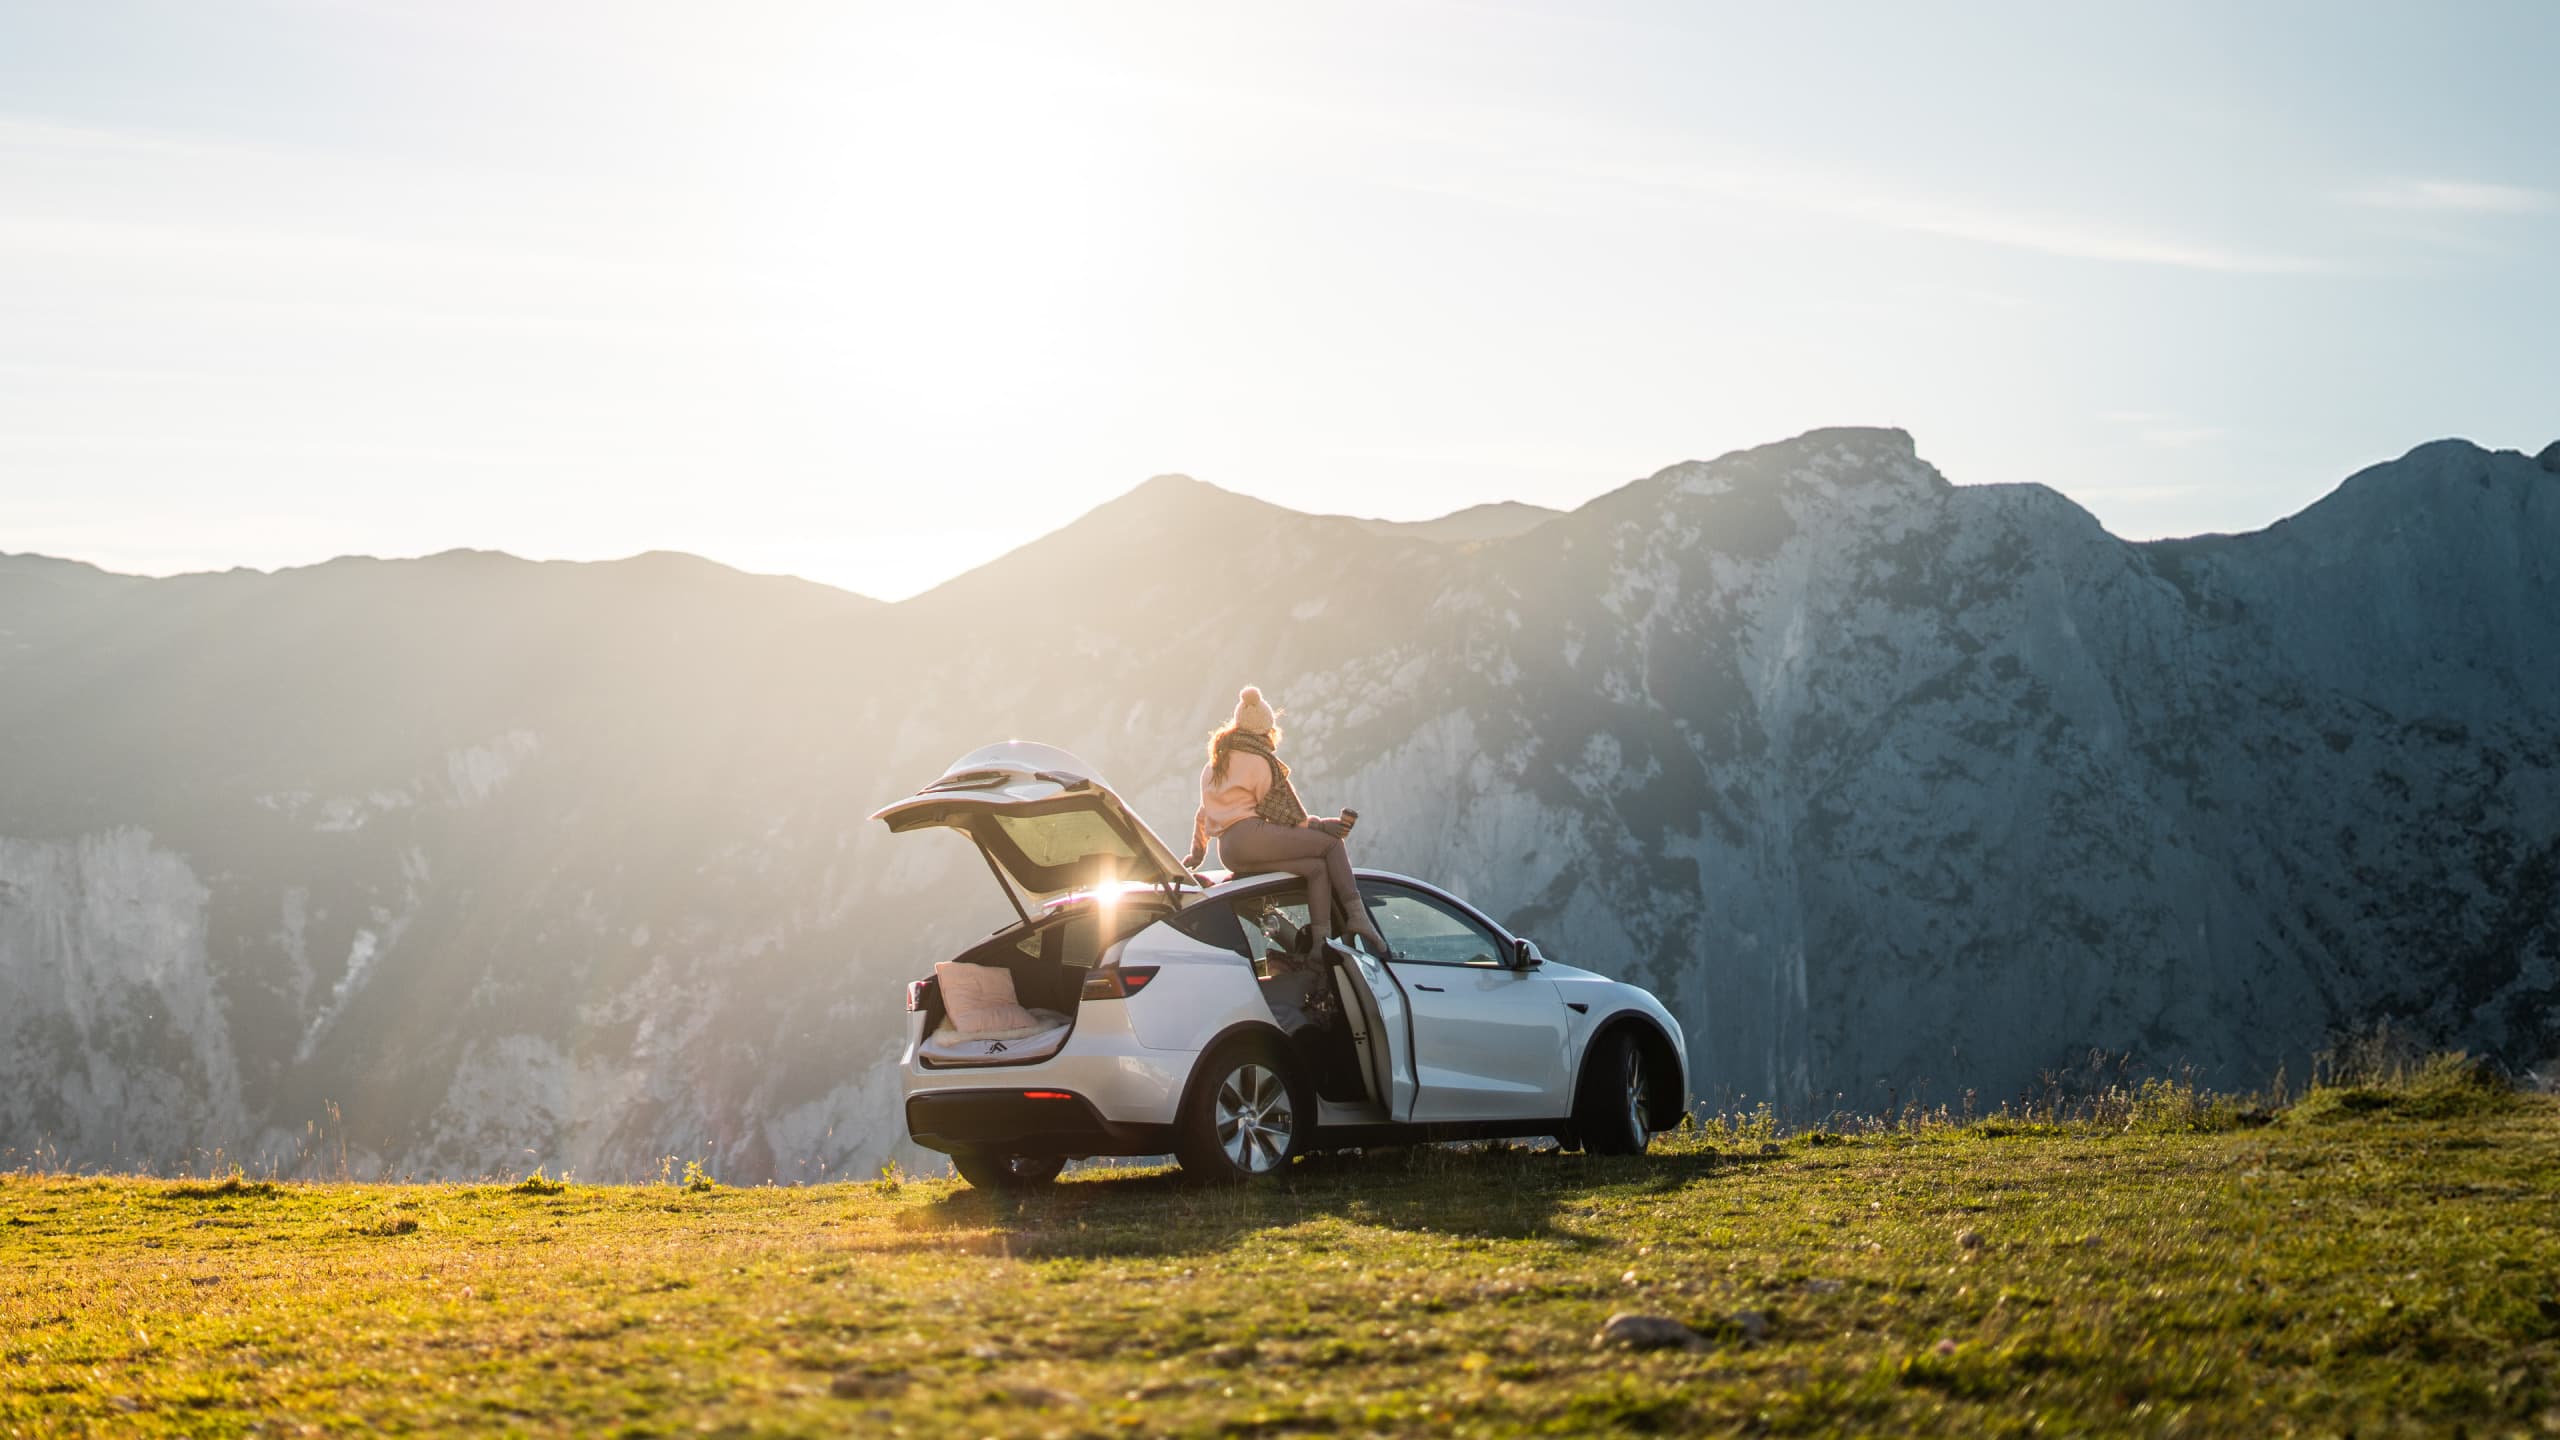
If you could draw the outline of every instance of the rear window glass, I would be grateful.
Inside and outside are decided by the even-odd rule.
[[[1245,934],[1228,902],[1221,899],[1198,902],[1177,914],[1169,922],[1174,928],[1202,943],[1231,950],[1249,959],[1254,957],[1247,946]]]
[[[1077,901],[1072,907],[1046,917],[1033,929],[1022,934],[1014,946],[1027,956],[1037,958],[1047,955],[1059,964],[1086,969],[1096,965],[1103,951],[1164,915],[1161,901],[1126,899],[1111,907],[1095,907],[1088,901]]]
[[[1021,850],[1032,864],[1045,869],[1068,865],[1100,855],[1134,860],[1135,854],[1102,815],[1092,810],[1071,810],[1049,815],[1026,817],[998,813],[992,817],[1003,834]]]

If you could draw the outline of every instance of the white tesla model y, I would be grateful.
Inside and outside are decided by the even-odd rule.
[[[1081,761],[1056,747],[1012,741],[964,755],[939,780],[876,814],[895,833],[948,826],[974,841],[1020,918],[909,985],[903,1084],[907,1131],[919,1145],[945,1152],[973,1185],[1011,1187],[1045,1184],[1073,1157],[1175,1154],[1186,1171],[1232,1181],[1272,1175],[1311,1150],[1449,1139],[1552,1136],[1598,1153],[1637,1154],[1686,1110],[1688,1065],[1683,1029],[1650,992],[1552,960],[1447,890],[1408,876],[1360,870],[1359,895],[1393,952],[1374,956],[1360,943],[1308,944],[1306,890],[1293,876],[1195,874]]]

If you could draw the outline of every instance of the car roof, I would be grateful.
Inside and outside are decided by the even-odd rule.
[[[1402,873],[1366,867],[1354,867],[1354,877],[1402,884],[1451,903],[1491,925],[1500,936],[1510,937],[1510,930],[1480,907],[1438,884]],[[1286,872],[1268,871],[1237,877],[1232,875],[1209,886],[1206,890],[1186,895],[1179,903],[1183,907],[1272,883],[1301,883],[1297,877]]]
[[[1203,878],[1222,875],[1227,878],[1213,881],[1206,889],[1186,897],[1185,905],[1203,899],[1220,897],[1267,882],[1293,881],[1299,878],[1285,871],[1260,871],[1238,876],[1230,871],[1194,871]],[[1406,883],[1439,893],[1440,887],[1407,875],[1378,869],[1354,867],[1355,877]]]
[[[1199,890],[1185,885],[1172,886],[1177,911],[1208,900],[1222,898],[1267,885],[1304,882],[1289,872],[1265,871],[1238,876],[1226,871],[1206,870],[1192,872],[1204,880],[1223,875]],[[1355,877],[1404,884],[1450,902],[1492,924],[1499,933],[1507,936],[1510,932],[1480,908],[1439,885],[1403,873],[1365,867],[1354,867]],[[1076,890],[1049,899],[1041,906],[1044,916],[1092,900],[1094,891]],[[1127,882],[1117,887],[1122,893],[1160,893],[1168,887],[1142,882]]]

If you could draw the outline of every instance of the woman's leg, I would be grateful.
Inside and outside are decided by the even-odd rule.
[[[1316,833],[1249,819],[1234,823],[1219,839],[1220,857],[1234,875],[1275,872],[1292,874],[1304,882],[1308,891],[1310,928],[1319,945],[1332,934],[1333,875],[1325,857],[1296,840]]]
[[[1323,946],[1332,934],[1332,898],[1330,881],[1325,867],[1319,862],[1297,862],[1309,864],[1311,872],[1304,876],[1308,896],[1309,928],[1314,936],[1308,954],[1321,956]]]
[[[1362,904],[1345,847],[1339,838],[1314,829],[1285,827],[1258,820],[1238,821],[1220,840],[1221,854],[1233,872],[1281,869],[1305,877],[1298,864],[1311,862],[1324,878],[1330,896],[1318,893],[1318,879],[1309,878],[1311,908],[1319,937],[1331,934],[1329,898],[1340,898],[1352,932],[1366,937],[1380,956],[1387,954],[1382,936],[1377,933]]]
[[[1351,933],[1367,937],[1374,953],[1384,960],[1389,954],[1384,938],[1376,929],[1363,903],[1344,842],[1340,838],[1327,836],[1328,847],[1323,857],[1334,888],[1342,899],[1344,913]]]

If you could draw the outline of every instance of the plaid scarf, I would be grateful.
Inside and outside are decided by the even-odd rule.
[[[1229,734],[1225,743],[1230,752],[1240,750],[1259,755],[1269,763],[1274,777],[1272,786],[1256,807],[1256,817],[1276,825],[1295,828],[1303,824],[1309,816],[1290,780],[1289,766],[1279,759],[1270,744],[1259,735],[1239,731]]]

